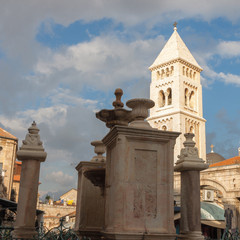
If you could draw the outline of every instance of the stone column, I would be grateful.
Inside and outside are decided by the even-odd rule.
[[[81,162],[77,165],[76,169],[78,172],[78,179],[76,215],[75,227],[74,229],[79,238],[81,239],[85,237],[93,239],[100,239],[101,235],[100,233],[104,226],[104,194],[105,180],[105,157],[101,155],[105,152],[105,148],[104,144],[100,141],[94,141],[91,143],[95,148],[95,152],[98,156],[94,156],[90,162]],[[91,180],[88,179],[90,176]]]
[[[161,131],[151,128],[149,124],[145,119],[148,115],[148,109],[154,106],[154,102],[147,99],[132,99],[127,102],[127,106],[133,109],[130,115],[130,126],[123,126],[117,125],[113,126],[109,133],[102,140],[107,148],[105,192],[106,196],[105,209],[105,228],[102,233],[106,239],[133,239],[157,239],[174,240],[176,236],[176,231],[174,225],[174,215],[173,182],[173,152],[176,138],[180,134],[175,132]],[[101,110],[97,115],[103,116]]]
[[[41,162],[45,161],[47,154],[44,150],[39,134],[38,135],[39,130],[37,127],[35,122],[33,122],[31,127],[28,130],[29,132],[23,142],[22,146],[18,152],[17,150],[17,158],[22,161],[21,178],[20,182],[19,197],[17,211],[17,216],[15,225],[14,230],[12,235],[14,239],[22,238],[25,239],[33,239],[34,235],[36,235],[35,226],[36,214],[36,210],[38,194],[39,177],[40,167]]]
[[[194,133],[187,133],[183,135],[187,138],[185,140],[183,149],[181,149],[181,153],[177,162],[174,170],[181,173],[181,209],[180,232],[180,238],[188,240],[199,239],[203,240],[204,238],[201,232],[201,225],[200,202],[200,171],[208,168],[208,164],[206,164],[200,157],[199,159],[198,150],[195,146],[195,142],[193,141]]]

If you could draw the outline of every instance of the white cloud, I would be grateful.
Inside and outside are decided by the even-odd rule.
[[[225,58],[228,58],[240,56],[240,41],[221,41],[217,47],[217,52],[215,53]]]
[[[71,70],[71,75],[67,78],[60,80],[67,83],[72,82],[76,83],[74,86],[86,84],[90,85],[96,89],[105,90],[107,86],[108,89],[117,87],[139,78],[149,78],[149,74],[148,67],[165,42],[164,37],[160,36],[154,39],[144,40],[136,40],[130,43],[119,41],[116,36],[111,35],[105,36],[93,38],[90,42],[81,43],[64,49],[61,52],[53,53],[45,58],[40,59],[36,65],[34,78],[38,79],[42,77],[45,79],[46,83],[51,82],[52,78],[57,79],[55,74],[65,72]]]
[[[64,187],[68,186],[66,187],[70,187],[76,184],[75,183],[73,176],[71,176],[62,172],[63,171],[53,171],[52,173],[48,174],[45,178],[45,180],[50,181],[53,183],[57,183],[57,184],[62,186]]]

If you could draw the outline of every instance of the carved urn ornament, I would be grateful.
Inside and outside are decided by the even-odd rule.
[[[132,108],[131,117],[130,126],[134,127],[147,128],[152,128],[148,122],[144,120],[148,117],[148,110],[151,108],[155,105],[154,101],[150,100],[151,99],[135,98],[137,99],[132,99],[127,101],[126,104],[129,108]]]
[[[105,162],[106,160],[107,159],[103,156],[101,155],[104,154],[106,150],[105,147],[105,146],[102,141],[93,141],[92,140],[91,145],[95,147],[94,151],[97,155],[98,156],[94,156],[91,160],[93,162]]]

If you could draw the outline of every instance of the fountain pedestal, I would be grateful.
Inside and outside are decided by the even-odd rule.
[[[76,221],[74,230],[80,239],[86,237],[92,239],[100,239],[102,230],[104,225],[104,198],[103,194],[105,185],[105,159],[102,155],[105,151],[105,147],[101,141],[95,141],[91,143],[95,148],[95,152],[97,155],[93,157],[90,162],[81,162],[77,165],[76,169],[78,172],[78,188],[76,214]]]
[[[145,120],[148,114],[148,109],[154,106],[154,102],[147,99],[131,99],[126,104],[133,110],[127,114],[129,121],[129,126],[111,126],[111,130],[102,140],[107,149],[105,191],[105,229],[101,232],[106,239],[124,239],[128,240],[139,239],[157,239],[174,240],[176,236],[174,224],[173,173],[173,169],[174,157],[173,152],[176,138],[180,135],[175,132],[160,131],[152,128]],[[103,121],[108,122],[108,117]]]

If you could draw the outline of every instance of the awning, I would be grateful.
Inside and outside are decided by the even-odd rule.
[[[0,206],[1,206],[0,208],[4,209],[8,209],[14,212],[18,211],[17,210],[17,203],[12,201],[1,198],[0,199]],[[36,215],[38,215],[44,213],[44,211],[36,209]]]
[[[201,222],[202,224],[217,228],[221,229],[225,229],[226,228],[226,224],[225,221],[220,221],[214,220],[216,221],[212,220],[201,220]]]
[[[224,214],[224,209],[220,206],[215,203],[201,202],[201,223],[212,227],[223,229],[225,229],[226,226]],[[181,216],[180,212],[174,214],[174,220],[177,220],[181,218]]]

